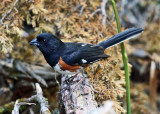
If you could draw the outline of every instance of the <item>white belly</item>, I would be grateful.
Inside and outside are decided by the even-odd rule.
[[[61,69],[59,64],[56,64],[54,67],[55,70],[60,73],[64,75],[73,75],[79,73],[83,68],[82,67],[75,72],[71,72],[67,70],[63,70]]]

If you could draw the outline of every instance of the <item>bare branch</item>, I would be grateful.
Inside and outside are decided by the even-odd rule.
[[[80,11],[80,15],[81,17],[84,10],[84,6],[82,6]],[[87,0],[85,0],[84,3],[85,5],[87,1]]]
[[[57,78],[57,75],[55,73],[55,80],[59,87],[60,87],[60,84]],[[57,72],[56,69],[55,72]]]
[[[85,78],[86,74],[84,74],[82,75],[81,73],[76,76],[77,77],[67,76],[69,75],[62,76],[61,83],[60,91],[62,103],[64,104],[65,110],[67,114],[73,113],[80,114],[87,114],[91,112],[93,110],[97,108],[97,102],[95,100],[94,96],[94,92],[93,88],[90,84],[87,78]]]
[[[20,106],[25,105],[37,105],[34,103],[30,103],[22,102],[18,103],[19,101],[20,100],[16,100],[14,107],[13,111],[12,109],[12,114],[19,114],[19,110]]]
[[[19,100],[16,100],[14,107],[13,111],[12,109],[12,114],[19,114],[19,112],[20,106],[25,105],[30,105],[34,104],[35,106],[35,103],[29,103],[32,102],[37,101],[40,105],[41,106],[41,110],[42,114],[51,114],[48,108],[48,104],[47,100],[43,97],[43,93],[41,88],[39,84],[37,82],[36,85],[36,90],[37,94],[33,96],[31,96],[31,97],[27,99],[22,102],[19,103]]]
[[[19,110],[20,106],[18,103],[19,100],[16,100],[14,107],[13,111],[12,109],[12,114],[19,114]]]
[[[75,12],[77,10],[80,9],[80,17],[81,17],[85,7],[79,3],[74,9]],[[86,4],[87,0],[85,0],[83,4]]]
[[[102,25],[105,25],[106,23],[107,16],[105,8],[106,6],[106,2],[107,4],[108,0],[102,0],[101,7],[102,17],[103,15],[102,21]]]
[[[91,14],[91,15],[86,22],[87,23],[90,21],[91,17],[92,17],[98,13],[101,12],[101,9],[98,9],[92,13]]]
[[[48,101],[43,97],[43,93],[41,88],[39,84],[37,82],[36,85],[36,90],[37,94],[36,99],[37,101],[40,105],[41,106],[41,110],[42,114],[51,114],[48,108]]]

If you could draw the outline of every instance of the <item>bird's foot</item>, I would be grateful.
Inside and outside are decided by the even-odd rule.
[[[84,77],[74,86],[76,87],[72,87],[74,88],[66,95],[65,96],[63,101],[67,101],[71,98],[72,94],[76,89],[78,86],[79,85],[83,82],[85,78]]]

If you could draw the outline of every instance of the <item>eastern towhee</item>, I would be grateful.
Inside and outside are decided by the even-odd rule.
[[[93,44],[81,43],[77,43],[63,42],[55,36],[52,34],[48,33],[44,33],[40,34],[34,39],[29,43],[32,45],[36,45],[40,50],[43,54],[45,58],[49,65],[55,69],[57,71],[62,74],[70,75],[79,73],[83,68],[83,67],[100,60],[108,58],[109,56],[104,53],[104,50],[115,45],[125,41],[126,40],[133,38],[140,34],[143,30],[142,28],[131,28],[118,34],[110,38],[95,45]]]

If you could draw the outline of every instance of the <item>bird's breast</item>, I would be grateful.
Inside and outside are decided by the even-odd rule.
[[[58,62],[54,67],[55,70],[62,74],[70,75],[75,74],[79,72],[84,68],[79,65],[73,65],[75,66],[69,65],[63,61],[61,57],[60,58]]]

